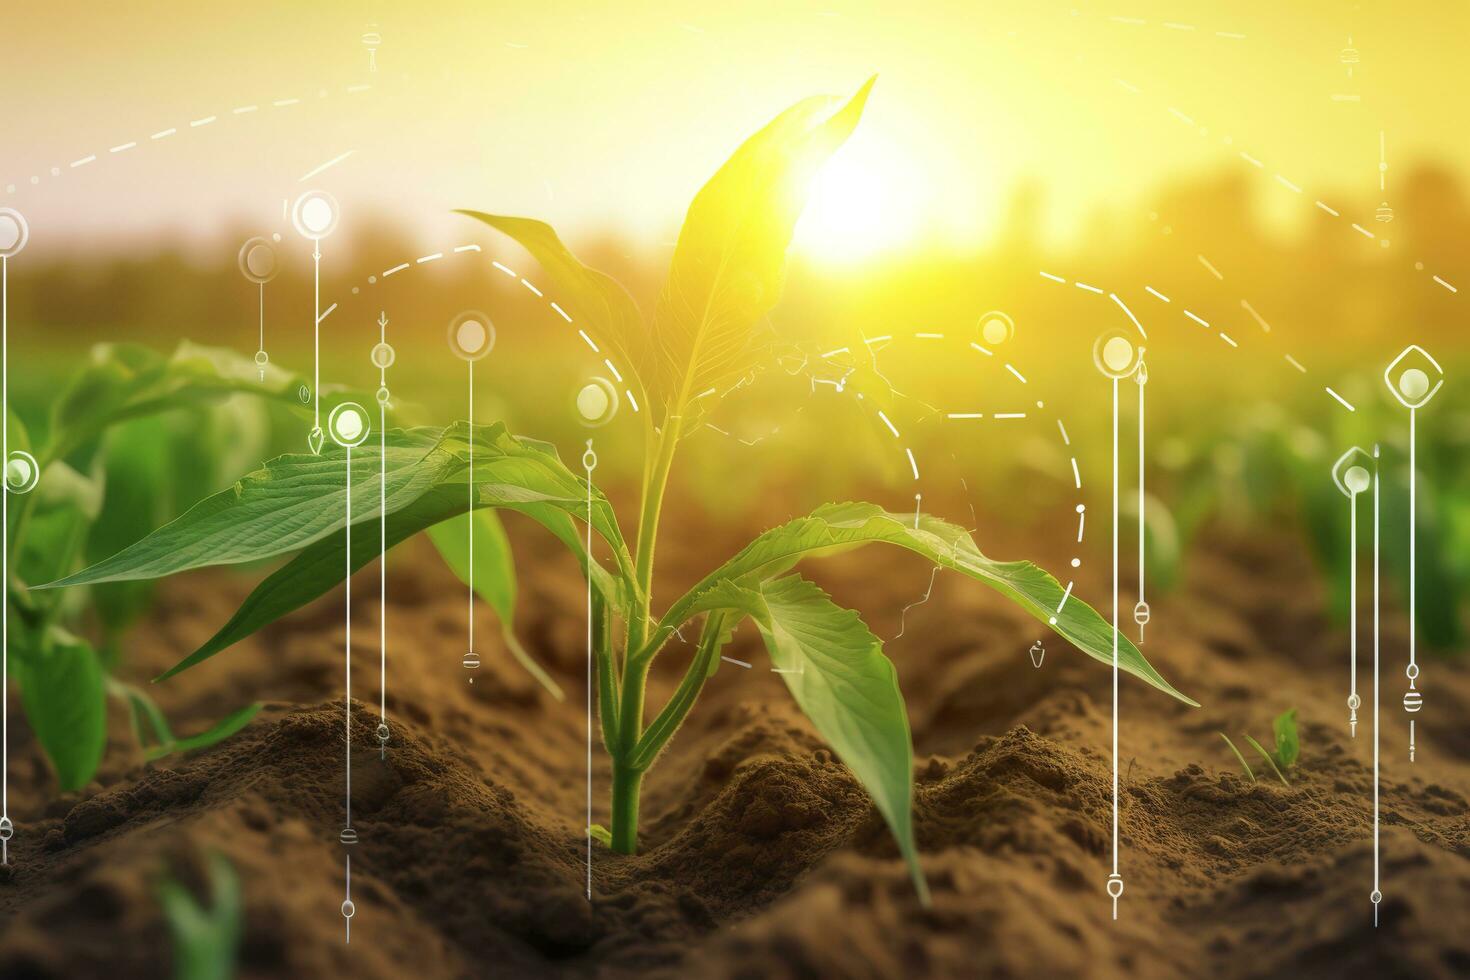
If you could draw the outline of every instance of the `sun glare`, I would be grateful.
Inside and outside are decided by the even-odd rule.
[[[794,234],[794,247],[814,260],[847,263],[863,261],[910,243],[919,228],[922,174],[887,141],[855,138],[829,161],[813,181],[809,200]]]

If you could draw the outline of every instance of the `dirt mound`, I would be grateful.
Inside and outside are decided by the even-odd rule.
[[[627,858],[595,850],[591,904],[586,898],[581,622],[557,612],[578,596],[572,567],[526,560],[522,633],[553,664],[572,697],[555,702],[489,644],[473,685],[457,660],[466,620],[462,594],[424,548],[394,558],[388,611],[390,748],[379,754],[376,642],[354,651],[353,823],[361,842],[343,846],[343,621],[329,600],[154,690],[185,732],[250,697],[274,698],[242,734],[209,751],[142,766],[130,756],[120,718],[108,767],[86,792],[58,799],[22,726],[11,734],[18,833],[1,887],[0,976],[157,976],[169,972],[170,945],[154,890],[164,873],[198,884],[203,854],[223,852],[240,872],[247,909],[241,966],[244,976],[704,976],[708,977],[1462,975],[1470,965],[1470,823],[1462,726],[1432,706],[1470,705],[1470,679],[1464,665],[1435,661],[1416,763],[1407,765],[1402,719],[1383,709],[1382,890],[1378,929],[1372,919],[1371,747],[1366,724],[1349,737],[1337,671],[1344,649],[1312,593],[1274,587],[1251,553],[1221,548],[1201,559],[1184,593],[1158,602],[1147,649],[1168,676],[1206,705],[1193,711],[1130,682],[1123,687],[1120,815],[1124,892],[1116,922],[1103,888],[1111,868],[1110,688],[1106,669],[1053,641],[1040,671],[1026,655],[1036,627],[986,591],[941,577],[928,603],[902,612],[928,576],[870,578],[839,564],[823,571],[824,583],[864,610],[880,635],[906,634],[890,646],[909,702],[917,749],[916,832],[934,903],[921,908],[884,824],[857,783],[816,737],[746,634],[729,652],[756,669],[725,664],[646,783],[641,854]],[[174,662],[223,620],[246,586],[227,576],[171,581],[138,649],[140,674]],[[1270,716],[1289,705],[1301,710],[1303,754],[1289,785],[1245,780],[1215,731],[1269,737]],[[649,699],[665,697],[688,653],[671,649]],[[352,853],[352,944],[343,944],[344,854]],[[593,821],[605,821],[607,773],[598,749]],[[376,603],[363,601],[354,635],[376,638]],[[1271,566],[1284,581],[1300,573],[1289,555]]]

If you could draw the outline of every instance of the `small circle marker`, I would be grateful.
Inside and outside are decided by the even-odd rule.
[[[262,350],[258,350],[254,356],[254,362],[258,367],[263,368],[269,363],[269,357],[266,351]]]
[[[454,354],[462,359],[473,362],[482,359],[493,349],[496,339],[496,332],[493,322],[482,312],[470,310],[459,314],[450,321],[448,332],[448,343]]]
[[[28,223],[19,212],[11,208],[0,208],[0,256],[7,258],[12,257],[21,252],[27,243],[29,235]]]
[[[35,487],[39,481],[40,469],[35,457],[23,450],[12,450],[5,468],[5,487],[9,492],[19,494],[27,493]]]
[[[979,321],[979,328],[982,339],[987,345],[996,346],[1002,344],[1012,339],[1015,333],[1014,322],[1010,316],[1000,310],[993,310],[982,315]]]
[[[1371,486],[1371,478],[1366,468],[1359,465],[1355,465],[1348,468],[1344,476],[1344,483],[1351,492],[1355,494],[1365,492]]]
[[[328,236],[336,228],[340,215],[337,203],[331,195],[322,190],[310,190],[298,197],[292,209],[292,222],[299,234],[312,241],[318,241]]]
[[[369,433],[368,415],[361,406],[353,402],[345,402],[336,406],[329,415],[327,427],[334,441],[344,448],[350,448],[363,444]]]
[[[1147,602],[1143,601],[1139,601],[1136,605],[1134,611],[1134,617],[1135,621],[1139,626],[1143,626],[1147,625],[1151,617],[1151,610]]]
[[[385,342],[380,342],[373,347],[370,356],[372,364],[382,371],[393,365],[396,359],[396,351],[391,345]]]
[[[1398,382],[1399,389],[1408,400],[1415,401],[1423,397],[1429,391],[1430,383],[1427,373],[1418,368],[1409,368],[1402,373]]]
[[[238,262],[242,275],[251,282],[262,285],[274,279],[280,269],[275,250],[267,240],[261,237],[253,237],[246,240],[239,253]]]
[[[375,395],[376,401],[381,405],[388,405],[390,398],[390,390],[385,386],[378,388]]]
[[[611,421],[616,415],[619,408],[619,400],[617,392],[611,381],[602,377],[594,377],[579,389],[575,398],[575,408],[581,424],[591,427],[600,427]]]
[[[1126,378],[1139,368],[1141,361],[1142,349],[1137,347],[1126,335],[1119,331],[1113,330],[1100,335],[1094,346],[1094,361],[1099,370],[1105,375],[1114,379]]]

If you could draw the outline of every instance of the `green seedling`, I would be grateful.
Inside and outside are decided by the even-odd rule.
[[[1258,741],[1248,734],[1242,734],[1242,738],[1262,757],[1285,786],[1290,785],[1284,774],[1298,759],[1300,745],[1296,721],[1297,709],[1290,709],[1277,717],[1272,724],[1276,750],[1268,752]],[[1221,732],[1219,734],[1234,754],[1252,783],[1257,782],[1256,777],[1243,755],[1228,736]]]
[[[208,907],[201,905],[184,885],[169,877],[158,884],[157,894],[173,940],[174,980],[228,980],[235,975],[239,946],[242,933],[243,906],[239,877],[232,865],[222,854],[211,854],[207,862],[209,897]]]
[[[238,473],[238,454],[264,451],[265,402],[273,401],[301,411],[296,394],[302,380],[274,367],[262,374],[253,361],[231,352],[184,343],[169,357],[134,345],[98,345],[60,392],[34,438],[14,412],[7,421],[9,449],[33,454],[39,478],[28,492],[13,492],[9,507],[9,662],[29,723],[65,790],[78,790],[90,781],[105,751],[108,695],[125,704],[147,758],[212,744],[242,727],[256,707],[245,707],[199,735],[176,739],[158,709],[143,691],[118,683],[110,676],[120,660],[125,632],[152,603],[151,583],[139,580],[100,584],[73,594],[33,591],[27,585],[49,581],[134,543],[145,531],[219,486],[224,467]]]
[[[385,434],[384,459],[372,440],[357,450],[349,489],[343,450],[281,457],[111,557],[54,585],[144,580],[209,565],[229,565],[296,553],[261,583],[217,634],[168,673],[191,667],[335,587],[345,575],[345,514],[353,513],[351,556],[357,568],[378,555],[380,514],[385,508],[388,546],[472,512],[515,511],[546,528],[576,556],[590,584],[596,685],[603,744],[612,761],[611,825],[585,831],[624,855],[637,851],[640,785],[719,666],[721,650],[742,620],[752,621],[794,701],[867,791],[891,830],[921,897],[927,896],[912,827],[913,757],[909,725],[894,666],[863,621],[793,569],[803,560],[877,544],[904,549],[994,589],[1102,664],[1114,663],[1114,631],[1093,608],[1073,597],[1058,614],[1064,592],[1055,578],[1028,561],[992,561],[964,529],[931,516],[891,513],[873,503],[835,503],[765,532],[659,613],[653,604],[655,545],[666,488],[678,445],[707,421],[725,391],[774,360],[767,315],[779,297],[785,253],[813,174],[858,124],[872,82],[850,100],[812,99],[799,102],[745,142],[695,197],[680,234],[667,283],[648,322],[618,282],[578,261],[549,226],[534,220],[466,212],[515,239],[542,264],[570,317],[620,363],[640,406],[645,448],[637,537],[627,542],[606,496],[567,468],[549,444],[511,435],[503,424],[393,430]],[[650,721],[645,719],[647,679],[668,641],[686,625],[703,620],[678,689]],[[1126,637],[1117,637],[1118,667],[1188,704]],[[475,571],[477,587],[491,590],[508,625],[513,565],[498,558]],[[589,556],[578,521],[588,521],[606,560]]]

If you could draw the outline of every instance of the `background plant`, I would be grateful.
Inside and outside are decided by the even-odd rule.
[[[1113,663],[1113,629],[1090,607],[1073,597],[1052,621],[1063,591],[1054,578],[1028,561],[999,562],[986,557],[963,529],[930,516],[890,513],[871,503],[832,503],[764,533],[658,614],[653,603],[655,547],[667,481],[679,443],[701,427],[727,390],[769,363],[773,333],[765,317],[780,296],[785,251],[814,173],[856,127],[872,82],[849,101],[817,97],[797,103],[744,143],[693,199],[652,318],[647,325],[622,285],[577,260],[547,225],[529,219],[466,212],[516,239],[554,280],[559,302],[624,368],[639,397],[645,447],[637,534],[629,544],[605,495],[568,470],[549,444],[512,436],[503,424],[398,430],[387,432],[382,485],[372,440],[360,449],[350,489],[342,450],[278,458],[126,549],[55,585],[148,580],[188,569],[296,554],[260,584],[217,635],[167,673],[188,668],[330,589],[343,579],[344,520],[351,495],[353,558],[359,568],[377,555],[380,513],[384,513],[389,546],[470,511],[465,484],[474,485],[474,509],[516,510],[547,528],[577,556],[591,584],[598,701],[603,743],[613,763],[610,844],[616,852],[636,850],[641,780],[687,716],[739,622],[750,618],[797,704],[870,794],[893,833],[923,895],[912,826],[912,745],[895,669],[856,612],[838,607],[818,586],[792,571],[801,560],[879,543],[902,548],[991,586],[1100,662]],[[646,678],[669,639],[693,620],[701,620],[695,653],[674,695],[645,723]],[[1187,703],[1123,636],[1118,638],[1120,668]],[[576,521],[588,518],[591,523],[608,564],[586,554]],[[503,581],[497,608],[509,609]]]

